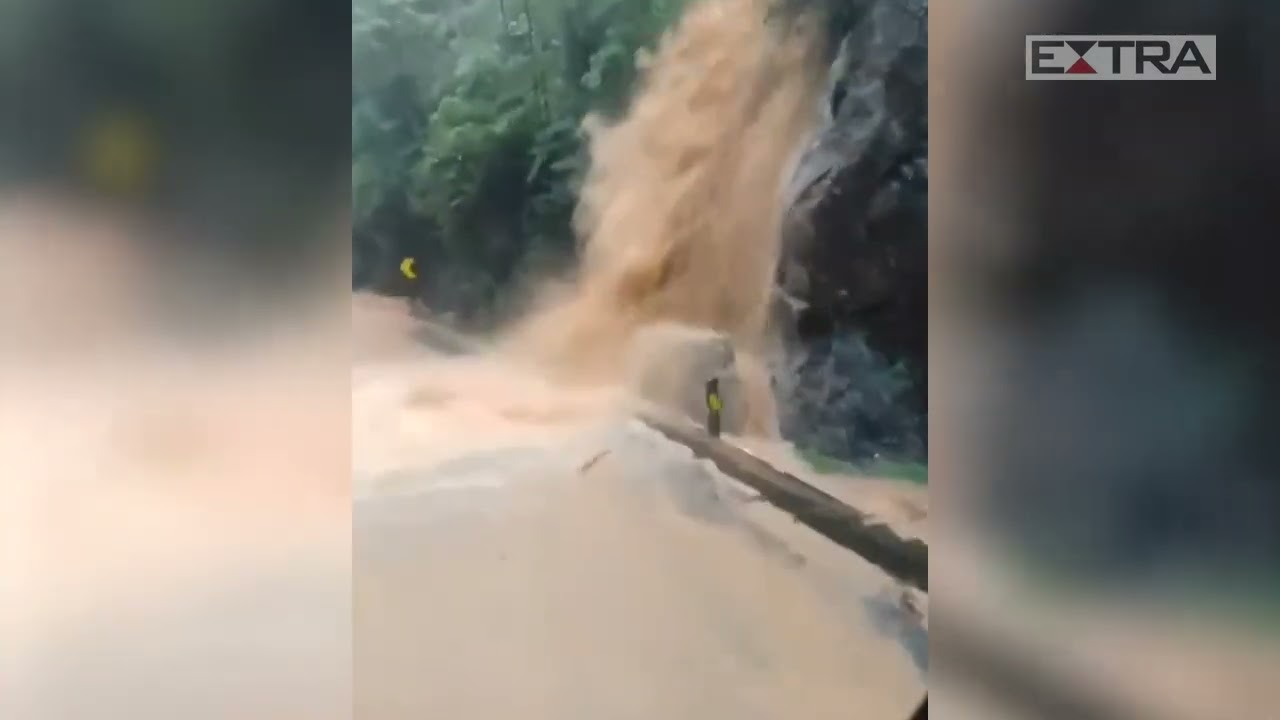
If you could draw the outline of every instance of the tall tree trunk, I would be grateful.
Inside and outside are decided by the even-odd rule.
[[[524,0],[524,12],[527,24],[527,35],[530,55],[535,64],[535,84],[540,100],[544,121],[550,121],[550,112],[548,104],[545,82],[543,73],[544,69],[539,57],[535,32],[534,22],[530,7],[530,0]]]

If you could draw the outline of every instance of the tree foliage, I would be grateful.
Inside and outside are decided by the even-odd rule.
[[[574,248],[570,228],[575,182],[585,164],[580,125],[586,112],[616,113],[623,107],[635,78],[635,52],[652,44],[679,13],[685,0],[537,0],[422,0],[355,0],[352,10],[353,86],[352,115],[352,182],[356,284],[378,286],[394,273],[399,254],[414,253],[443,286],[462,283],[471,289],[428,299],[478,310],[525,264],[566,258]]]

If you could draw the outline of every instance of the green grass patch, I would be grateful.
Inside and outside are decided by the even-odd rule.
[[[927,485],[927,464],[923,463],[882,459],[859,465],[827,456],[815,450],[804,448],[797,448],[798,455],[818,474],[864,475],[899,480],[921,485]]]
[[[873,463],[864,470],[867,474],[906,481],[916,484],[928,485],[927,470],[927,464],[918,462],[880,460]]]

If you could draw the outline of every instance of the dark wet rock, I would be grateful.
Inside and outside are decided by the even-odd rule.
[[[923,422],[927,393],[927,4],[922,0],[870,0],[838,7],[832,23],[845,25],[832,66],[819,131],[803,153],[789,188],[790,204],[784,228],[784,251],[779,278],[782,291],[803,309],[797,313],[797,330],[802,339],[795,396],[788,399],[801,441],[809,440],[837,456],[854,459],[881,449],[923,456]],[[879,367],[904,369],[911,380],[907,389],[866,378],[880,375]]]
[[[844,335],[838,337],[815,340],[793,353],[788,370],[778,374],[779,424],[784,435],[803,447],[833,457],[858,462],[884,457],[899,459],[923,460],[926,454],[926,418],[915,395],[920,389],[904,365],[891,363],[858,336]]]
[[[870,4],[843,39],[832,66],[826,105],[817,135],[804,152],[788,192],[790,204],[783,233],[786,251],[781,280],[787,293],[841,323],[877,332],[876,347],[923,356],[924,276],[927,251],[928,140],[927,81],[928,77],[927,20],[924,3],[913,0],[878,0]]]
[[[788,294],[806,302],[812,312],[829,316],[836,324],[867,330],[877,350],[919,361],[925,357],[927,237],[927,16],[925,3],[914,0],[879,0],[871,3],[843,39],[833,64],[822,124],[812,144],[803,153],[789,190],[791,202],[784,231],[785,255],[781,281]]]

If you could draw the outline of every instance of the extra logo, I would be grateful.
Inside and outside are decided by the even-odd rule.
[[[1026,80],[1216,80],[1216,35],[1031,35],[1026,37]]]

